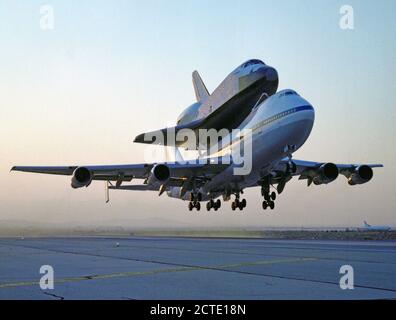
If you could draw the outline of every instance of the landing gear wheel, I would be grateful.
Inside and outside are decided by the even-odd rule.
[[[244,198],[241,202],[242,207],[245,208],[246,208],[247,204],[246,198],[245,200]]]
[[[275,202],[271,201],[270,200],[269,205],[269,206],[272,211],[275,207]]]
[[[199,211],[200,211],[201,207],[200,201],[199,203],[198,201],[195,205],[196,210]]]
[[[239,211],[243,211],[244,207],[241,201],[238,206],[238,208],[241,210]]]
[[[231,207],[233,211],[235,211],[237,207],[235,200],[233,203],[232,201]]]
[[[206,207],[208,212],[209,211],[210,211],[212,207],[211,202],[207,202]]]
[[[215,203],[217,209],[218,207],[218,209],[221,208],[221,202],[219,198]]]
[[[189,202],[188,207],[189,211],[192,211],[194,207],[193,203],[191,202]]]
[[[267,201],[263,201],[262,206],[263,210],[266,210],[268,208],[268,204]]]
[[[273,200],[271,201],[275,201],[277,196],[275,192],[272,192],[270,196],[270,198]]]

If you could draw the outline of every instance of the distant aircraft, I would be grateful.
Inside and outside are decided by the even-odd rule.
[[[252,187],[260,187],[263,198],[262,209],[274,209],[277,195],[282,193],[287,182],[296,176],[307,181],[308,186],[326,184],[334,181],[340,173],[347,178],[349,185],[357,185],[369,182],[373,176],[373,168],[382,167],[382,164],[336,164],[329,162],[315,162],[294,160],[291,155],[302,146],[310,135],[314,122],[315,115],[313,106],[293,90],[284,90],[276,93],[278,86],[278,74],[276,70],[257,59],[246,62],[237,68],[210,95],[198,72],[193,72],[193,81],[197,102],[185,110],[178,118],[176,127],[159,130],[139,135],[135,138],[135,142],[175,147],[177,152],[180,148],[203,151],[195,161],[183,162],[179,152],[177,161],[171,162],[117,165],[45,167],[15,166],[10,170],[37,173],[72,176],[70,185],[74,188],[88,187],[92,181],[105,181],[107,200],[109,190],[158,191],[160,196],[164,193],[171,197],[187,201],[189,210],[201,210],[201,201],[207,201],[206,206],[207,210],[218,210],[221,205],[220,197],[227,202],[234,196],[231,206],[232,210],[243,210],[247,204],[246,199],[241,199],[244,189]],[[175,140],[174,136],[188,130],[196,135],[204,129],[227,130],[240,129],[242,133],[238,135],[229,134],[221,137],[215,142],[197,140],[193,146],[188,139]],[[235,150],[245,153],[250,149],[250,170],[245,174],[235,174],[236,169],[240,169],[242,165],[236,161],[238,155]],[[123,184],[134,179],[144,179],[143,184],[135,185]]]
[[[391,229],[391,227],[389,226],[373,226],[369,224],[365,221],[364,222],[364,227],[360,228],[357,229],[360,231],[390,231]]]

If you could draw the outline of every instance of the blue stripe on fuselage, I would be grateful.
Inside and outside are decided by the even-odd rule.
[[[296,107],[283,111],[268,118],[259,122],[252,127],[251,129],[254,131],[267,125],[286,116],[293,114],[297,112],[310,110],[314,110],[312,106],[310,105],[304,105],[302,106]]]

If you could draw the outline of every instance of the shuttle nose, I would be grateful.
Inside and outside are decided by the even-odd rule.
[[[275,68],[265,65],[260,68],[254,72],[250,75],[250,79],[253,80],[252,83],[259,80],[261,82],[261,86],[262,92],[266,92],[268,95],[272,95],[276,93],[279,84],[278,73]]]
[[[263,78],[264,78],[269,82],[273,82],[278,81],[278,73],[275,68],[268,66],[264,66],[256,71],[256,74]]]
[[[269,81],[274,81],[278,80],[278,74],[276,70],[277,69],[271,68],[273,67],[268,67],[265,72],[266,79]]]

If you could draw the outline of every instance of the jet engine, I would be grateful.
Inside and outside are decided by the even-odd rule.
[[[327,184],[333,181],[338,177],[339,173],[339,171],[336,165],[332,163],[327,163],[325,164],[324,164],[317,170],[315,175],[312,180],[315,185]]]
[[[150,185],[155,184],[164,185],[170,178],[170,170],[168,166],[163,164],[158,164],[153,167],[151,171],[148,179],[146,183]]]
[[[362,166],[357,167],[353,173],[348,177],[348,184],[352,186],[355,185],[363,184],[368,182],[372,179],[373,175],[373,171],[372,168],[366,165],[362,165]]]
[[[74,172],[71,180],[71,184],[72,188],[77,189],[77,188],[88,187],[92,181],[93,177],[91,171],[84,167],[78,167]]]

